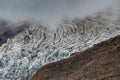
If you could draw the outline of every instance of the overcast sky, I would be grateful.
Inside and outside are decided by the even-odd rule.
[[[60,20],[63,16],[71,17],[82,16],[89,15],[87,14],[93,13],[101,9],[104,9],[108,7],[118,7],[119,4],[120,6],[120,0],[0,0],[0,18],[6,19],[14,21],[22,20],[27,19],[31,19],[45,21],[48,23],[52,24],[53,23]]]

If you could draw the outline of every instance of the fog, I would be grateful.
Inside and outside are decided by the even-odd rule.
[[[88,16],[87,15],[93,14],[98,11],[105,9],[109,7],[117,9],[118,7],[119,9],[120,1],[120,0],[0,0],[0,18],[12,21],[13,21],[30,20],[43,22],[44,23],[52,25],[56,23],[57,22],[59,22],[61,18],[67,17],[71,18],[78,17]]]

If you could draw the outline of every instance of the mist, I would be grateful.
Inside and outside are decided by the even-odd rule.
[[[83,17],[88,15],[92,15],[97,12],[101,10],[103,10],[109,7],[113,8],[114,9],[118,9],[120,4],[120,0],[0,0],[0,18],[2,19],[9,20],[14,22],[18,22],[24,20],[28,20],[39,21],[46,24],[53,25],[60,21],[61,19],[62,18],[67,17],[71,18],[78,17]]]

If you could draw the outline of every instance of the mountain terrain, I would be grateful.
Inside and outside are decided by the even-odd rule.
[[[12,25],[8,25],[10,29],[4,27],[4,31],[0,33],[0,80],[28,80],[43,66],[49,63],[50,63],[68,58],[72,53],[79,52],[83,51],[102,41],[106,40],[110,38],[120,34],[120,17],[115,18],[114,16],[115,15],[110,12],[106,12],[102,11],[104,12],[98,12],[96,15],[92,16],[88,16],[83,18],[77,18],[70,20],[66,20],[68,19],[63,20],[57,25],[55,30],[49,30],[47,25],[34,25],[28,24]],[[2,23],[1,30],[3,25]],[[87,58],[86,56],[85,59]]]
[[[68,58],[63,60],[51,63],[44,66],[37,71],[31,79],[32,80],[120,80],[120,35],[105,41],[101,42],[101,43],[95,45],[91,48],[88,48],[87,50],[80,52],[75,53]]]

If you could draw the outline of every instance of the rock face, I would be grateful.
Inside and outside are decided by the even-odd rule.
[[[78,52],[66,59],[64,59],[60,61],[48,64],[44,66],[38,71],[37,71],[31,79],[32,80],[120,80],[120,34],[119,36],[112,38],[108,40],[95,45],[93,47],[86,50],[82,52]]]
[[[0,47],[3,43],[7,42],[7,39],[11,38],[23,31],[25,28],[29,27],[29,25],[25,24],[20,25],[22,24],[18,25],[7,25],[10,24],[3,21],[1,21],[0,24]],[[12,28],[9,28],[13,26],[16,26]]]
[[[46,26],[40,25],[30,26],[15,36],[11,38],[7,38],[7,42],[3,44],[2,45],[0,48],[0,80],[29,80],[34,73],[41,67],[45,65],[46,64],[60,60],[68,57],[73,53],[87,49],[87,48],[92,46],[97,43],[110,38],[119,34],[120,34],[120,23],[119,25],[120,19],[117,20],[113,19],[111,15],[110,16],[106,13],[101,13],[101,14],[94,16],[84,17],[86,18],[80,19],[79,18],[72,20],[65,20],[59,24],[56,30],[52,31],[51,32]]]

